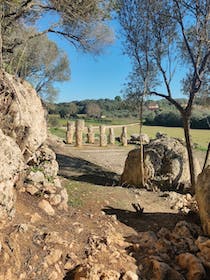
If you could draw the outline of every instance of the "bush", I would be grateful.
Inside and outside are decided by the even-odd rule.
[[[210,127],[210,115],[205,117],[200,118],[192,117],[191,122],[191,128],[196,129],[209,129]]]
[[[51,115],[53,116],[49,116],[48,121],[48,125],[51,127],[55,127],[59,126],[59,117],[55,116]]]
[[[155,115],[154,121],[154,125],[160,126],[173,127],[182,127],[182,119],[179,112],[174,111],[170,111],[166,112],[164,111],[162,112],[156,116]]]
[[[151,111],[145,111],[143,114],[144,124],[147,125],[154,125],[154,119],[156,115],[155,112]]]

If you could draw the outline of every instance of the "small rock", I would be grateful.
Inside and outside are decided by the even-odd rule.
[[[22,186],[21,185],[18,189],[18,192],[22,193],[26,192],[26,188]]]
[[[27,179],[35,183],[43,183],[45,179],[44,175],[41,171],[37,171],[35,172],[31,171],[28,176]]]
[[[205,250],[205,248],[209,248],[210,251],[210,239],[206,237],[202,236],[199,236],[197,240],[196,239],[195,243],[201,251]]]
[[[38,213],[34,213],[33,215],[32,213],[31,220],[30,219],[31,223],[35,223],[39,221],[40,219],[41,221],[41,217]]]
[[[18,232],[24,233],[28,231],[28,225],[26,224],[20,224],[18,225],[17,226]]]
[[[67,260],[64,266],[64,269],[69,270],[73,269],[79,262],[80,261],[78,257],[72,252],[71,252],[67,254],[66,258]]]
[[[25,189],[27,190],[25,191],[31,194],[31,195],[35,195],[39,190],[38,188],[33,185],[29,184],[28,184]]]
[[[68,205],[66,201],[62,201],[58,206],[58,209],[61,210],[67,211],[68,209]]]
[[[68,200],[68,194],[66,190],[67,189],[63,189],[60,193],[61,196],[64,202],[65,201],[67,204]]]
[[[56,192],[56,188],[53,184],[46,181],[44,183],[44,191],[49,194],[55,194]]]
[[[59,249],[52,249],[48,255],[44,258],[45,263],[49,266],[55,264],[57,262],[58,262],[62,255],[62,251]]]
[[[187,280],[200,280],[205,279],[206,275],[205,269],[204,268],[199,258],[198,259],[195,255],[188,253],[183,253],[179,255],[178,255],[176,259],[180,267],[188,271],[187,276]]]
[[[191,201],[192,199],[192,198],[191,194],[187,193],[186,195],[186,199],[187,201]]]
[[[61,183],[59,179],[60,178],[55,178],[54,180],[54,184],[56,188],[61,189],[62,188]]]
[[[131,271],[128,271],[123,275],[122,280],[138,280],[139,279],[137,274]]]
[[[58,273],[56,271],[52,271],[50,275],[49,276],[48,280],[55,280],[59,279]]]
[[[20,274],[19,279],[22,280],[26,279],[27,275],[26,276],[26,272],[24,272]]]
[[[61,237],[58,232],[50,232],[50,234],[49,232],[45,238],[45,243],[47,244],[49,243],[61,245],[68,246],[68,242]]]
[[[51,195],[50,198],[50,204],[54,206],[55,205],[56,205],[60,204],[62,199],[61,196],[62,195],[56,194],[55,195]]]
[[[111,215],[111,218],[114,222],[117,221],[117,216],[115,215]]]
[[[55,211],[48,201],[43,199],[43,200],[40,201],[38,205],[39,207],[49,215],[52,216],[55,214]]]
[[[77,227],[75,230],[76,233],[79,234],[85,230],[81,227]]]
[[[151,279],[158,280],[172,279],[175,280],[184,280],[183,276],[180,273],[173,269],[167,264],[163,262],[156,260],[152,260],[152,275]],[[193,280],[193,279],[194,278],[190,279]]]

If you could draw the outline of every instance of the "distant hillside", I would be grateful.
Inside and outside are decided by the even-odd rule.
[[[120,96],[117,96],[113,99],[97,99],[99,100],[89,99],[80,101],[76,101],[54,104],[47,104],[48,114],[59,115],[62,119],[78,118],[82,118],[101,119],[106,120],[114,118],[130,118],[135,119],[139,118],[139,108],[138,104],[121,98]],[[181,117],[179,113],[174,106],[164,99],[158,100],[145,100],[143,110],[144,125],[154,125],[178,127],[182,127],[182,121]],[[198,99],[195,103],[191,121],[191,128],[202,128],[206,129],[210,128],[210,113],[209,106],[202,105],[202,100]],[[181,99],[177,99],[182,106],[186,106],[187,100],[183,98]]]

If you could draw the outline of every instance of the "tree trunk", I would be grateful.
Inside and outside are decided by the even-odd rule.
[[[183,122],[184,130],[186,145],[187,150],[188,154],[189,167],[190,171],[191,187],[192,194],[196,193],[195,192],[195,189],[196,179],[194,163],[192,147],[191,143],[190,134],[190,120],[188,116],[184,115],[183,116]]]
[[[205,158],[204,163],[202,170],[202,173],[206,167],[208,161],[210,150],[210,144],[209,142],[208,146]]]
[[[144,147],[143,146],[141,134],[142,134],[143,118],[143,96],[142,96],[140,104],[140,169],[141,183],[140,181],[141,187],[144,187],[145,186],[144,171],[144,149],[143,151]]]

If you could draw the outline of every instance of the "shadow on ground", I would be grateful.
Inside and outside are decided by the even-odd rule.
[[[187,215],[175,213],[143,213],[140,215],[136,212],[132,211],[119,209],[110,207],[108,207],[101,210],[104,212],[108,215],[115,215],[118,220],[119,221],[132,228],[138,232],[147,231],[152,231],[157,232],[160,228],[165,227],[169,229],[173,229],[177,222],[181,221],[182,220],[186,220],[187,222],[191,222],[199,224],[199,219],[196,215],[196,214]]]
[[[97,185],[108,186],[113,186],[118,184],[120,179],[118,174],[109,171],[100,166],[80,158],[67,156],[62,154],[57,154],[56,156],[59,166],[59,172],[58,174],[68,179],[95,184]]]

